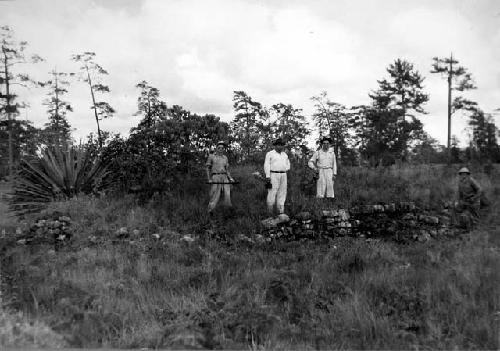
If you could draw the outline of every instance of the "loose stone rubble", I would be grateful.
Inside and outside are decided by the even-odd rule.
[[[365,238],[373,237],[388,238],[398,241],[409,241],[414,240],[424,242],[441,235],[449,234],[454,230],[450,226],[450,214],[445,210],[438,214],[420,209],[412,202],[400,202],[398,203],[365,205],[355,206],[349,209],[325,209],[315,216],[309,212],[300,212],[293,218],[286,220],[288,216],[264,219],[261,223],[264,229],[262,234],[268,241],[280,238],[288,240],[299,240],[303,238],[350,236]]]
[[[40,218],[31,225],[28,232],[24,234],[18,233],[19,234],[17,242],[20,244],[53,244],[57,246],[72,238],[71,218],[67,216],[56,214]]]

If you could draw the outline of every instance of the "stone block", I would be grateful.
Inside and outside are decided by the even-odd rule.
[[[339,214],[337,210],[323,210],[322,212],[322,216],[325,217],[330,218],[334,218],[339,216]]]
[[[310,221],[312,216],[311,217],[311,213],[306,211],[304,211],[299,213],[294,217],[297,219],[301,221]]]
[[[395,203],[391,203],[389,204],[385,204],[384,207],[385,211],[388,212],[395,212],[396,210],[396,205]]]
[[[431,224],[435,225],[439,224],[439,218],[435,216],[425,215],[421,215],[417,218],[422,222],[423,222],[427,224]]]

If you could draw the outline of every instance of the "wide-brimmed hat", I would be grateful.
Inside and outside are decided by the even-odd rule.
[[[227,147],[227,145],[224,141],[221,141],[217,142],[216,146],[223,145],[225,147]]]
[[[462,168],[458,171],[458,174],[465,173],[470,174],[470,172],[468,168],[464,167]]]
[[[280,138],[277,138],[273,143],[273,145],[279,145],[284,146],[285,144],[284,140]]]
[[[324,138],[323,136],[320,140],[321,145],[324,141],[329,141],[327,142],[332,143],[332,139],[330,137],[326,136]]]

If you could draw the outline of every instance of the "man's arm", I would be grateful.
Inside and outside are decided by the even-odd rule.
[[[314,169],[312,170],[316,170],[317,153],[317,152],[318,151],[314,152],[312,157],[311,158],[308,163],[309,168]]]
[[[267,152],[265,157],[264,168],[265,176],[266,178],[270,178],[270,152]]]
[[[206,163],[206,169],[207,181],[210,182],[211,180],[211,175],[212,161],[212,157],[210,154],[209,156]]]
[[[229,166],[227,156],[226,157],[226,161],[225,168],[226,174],[228,178],[229,181],[232,182],[235,180],[231,177],[229,170]]]
[[[333,157],[333,162],[332,166],[334,178],[337,174],[337,165],[335,151],[332,151]]]
[[[482,189],[478,182],[475,179],[471,178],[470,177],[472,187],[475,191],[475,195],[473,197],[474,200],[478,200],[479,199],[481,195]]]
[[[287,154],[285,152],[285,170],[288,171],[290,170],[290,162]]]

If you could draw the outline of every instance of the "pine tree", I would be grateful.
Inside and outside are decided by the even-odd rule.
[[[276,138],[282,138],[286,143],[288,148],[298,148],[304,141],[310,132],[307,126],[307,123],[301,109],[296,109],[290,104],[279,103],[273,105],[269,110],[270,120],[267,126],[269,129],[268,143],[272,141]]]
[[[142,115],[143,119],[139,123],[137,127],[132,130],[138,130],[144,128],[148,129],[154,126],[158,122],[167,117],[167,106],[165,102],[160,99],[160,91],[156,88],[150,85],[146,81],[142,81],[135,86],[141,90],[141,91],[137,101],[138,110],[134,115]]]
[[[248,94],[243,91],[234,91],[233,96],[233,108],[236,113],[235,117],[231,123],[231,129],[233,133],[234,140],[238,145],[247,158],[250,157],[254,150],[262,147],[266,135],[264,135],[268,117],[268,113],[262,105],[262,104],[252,99]]]
[[[76,62],[81,64],[80,69],[80,79],[89,85],[91,95],[92,103],[91,109],[93,109],[97,126],[99,145],[102,148],[103,141],[103,137],[99,122],[103,119],[111,117],[115,111],[108,102],[102,101],[96,101],[96,94],[110,93],[110,88],[106,85],[102,84],[102,78],[104,75],[108,75],[108,72],[94,61],[96,54],[92,52],[85,52],[82,54],[73,55],[72,59]]]
[[[451,118],[454,113],[459,110],[473,110],[478,104],[474,102],[459,96],[452,100],[452,90],[463,91],[470,90],[476,88],[470,73],[468,73],[466,68],[458,65],[459,61],[453,58],[452,53],[449,58],[442,58],[434,57],[432,67],[431,73],[436,73],[440,74],[446,78],[448,83],[448,101],[447,105],[448,131],[447,141],[448,157],[448,163],[452,162],[451,161],[450,144],[451,140]]]
[[[45,124],[45,128],[44,132],[46,144],[62,146],[71,142],[71,127],[67,119],[67,113],[73,111],[71,104],[63,99],[63,97],[68,91],[69,82],[66,78],[75,74],[69,73],[59,72],[55,69],[50,72],[52,79],[43,84],[49,88],[48,98],[45,99],[43,103],[47,108],[47,112],[49,116],[49,122]]]
[[[390,76],[390,80],[384,79],[378,81],[379,85],[379,89],[369,95],[377,108],[399,108],[401,111],[402,120],[405,121],[407,115],[414,116],[412,113],[417,113],[424,114],[426,113],[422,105],[426,103],[429,99],[428,94],[424,93],[423,88],[423,83],[424,79],[419,72],[415,70],[413,64],[405,60],[398,59],[386,69]]]
[[[32,83],[39,84],[35,82],[26,74],[15,73],[15,65],[31,62],[35,63],[43,60],[37,55],[32,55],[30,59],[26,59],[25,50],[28,44],[26,41],[19,41],[15,40],[13,30],[8,26],[2,26],[0,29],[0,45],[1,49],[0,56],[0,116],[6,116],[6,125],[8,137],[8,169],[9,176],[12,176],[15,165],[19,161],[15,156],[19,152],[15,151],[21,146],[15,144],[15,140],[19,139],[14,133],[15,118],[19,113],[19,108],[24,107],[24,104],[16,101],[17,96],[12,90],[13,85],[26,87],[26,83]]]
[[[423,83],[424,79],[419,72],[415,70],[413,64],[405,60],[398,59],[386,69],[390,76],[390,80],[383,79],[378,81],[379,85],[379,89],[369,95],[372,99],[374,108],[385,110],[387,109],[394,110],[399,112],[399,118],[395,121],[401,148],[400,152],[400,156],[404,161],[406,158],[408,145],[412,140],[405,138],[411,135],[404,131],[411,126],[418,126],[416,113],[423,114],[427,113],[422,106],[429,100],[428,94],[424,93],[423,88]]]
[[[354,146],[354,140],[350,132],[350,130],[354,128],[352,117],[352,112],[342,104],[331,101],[328,97],[326,92],[322,92],[320,95],[312,97],[311,100],[315,102],[315,111],[313,114],[313,119],[319,131],[320,137],[324,136],[328,136],[332,139],[334,148],[336,155],[341,155],[341,158],[350,154],[349,149]]]
[[[478,160],[481,162],[494,160],[499,153],[499,147],[497,138],[498,130],[491,115],[484,113],[481,109],[477,108],[471,115],[468,124],[471,131],[471,146],[478,156]]]
[[[34,127],[31,121],[18,119],[13,120],[1,120],[0,123],[0,178],[8,174],[9,170],[9,142],[8,144],[9,134],[8,124],[10,124],[10,131],[12,134],[13,153],[12,158],[17,161],[23,158],[34,156],[39,151],[40,141],[42,131],[38,128]]]

